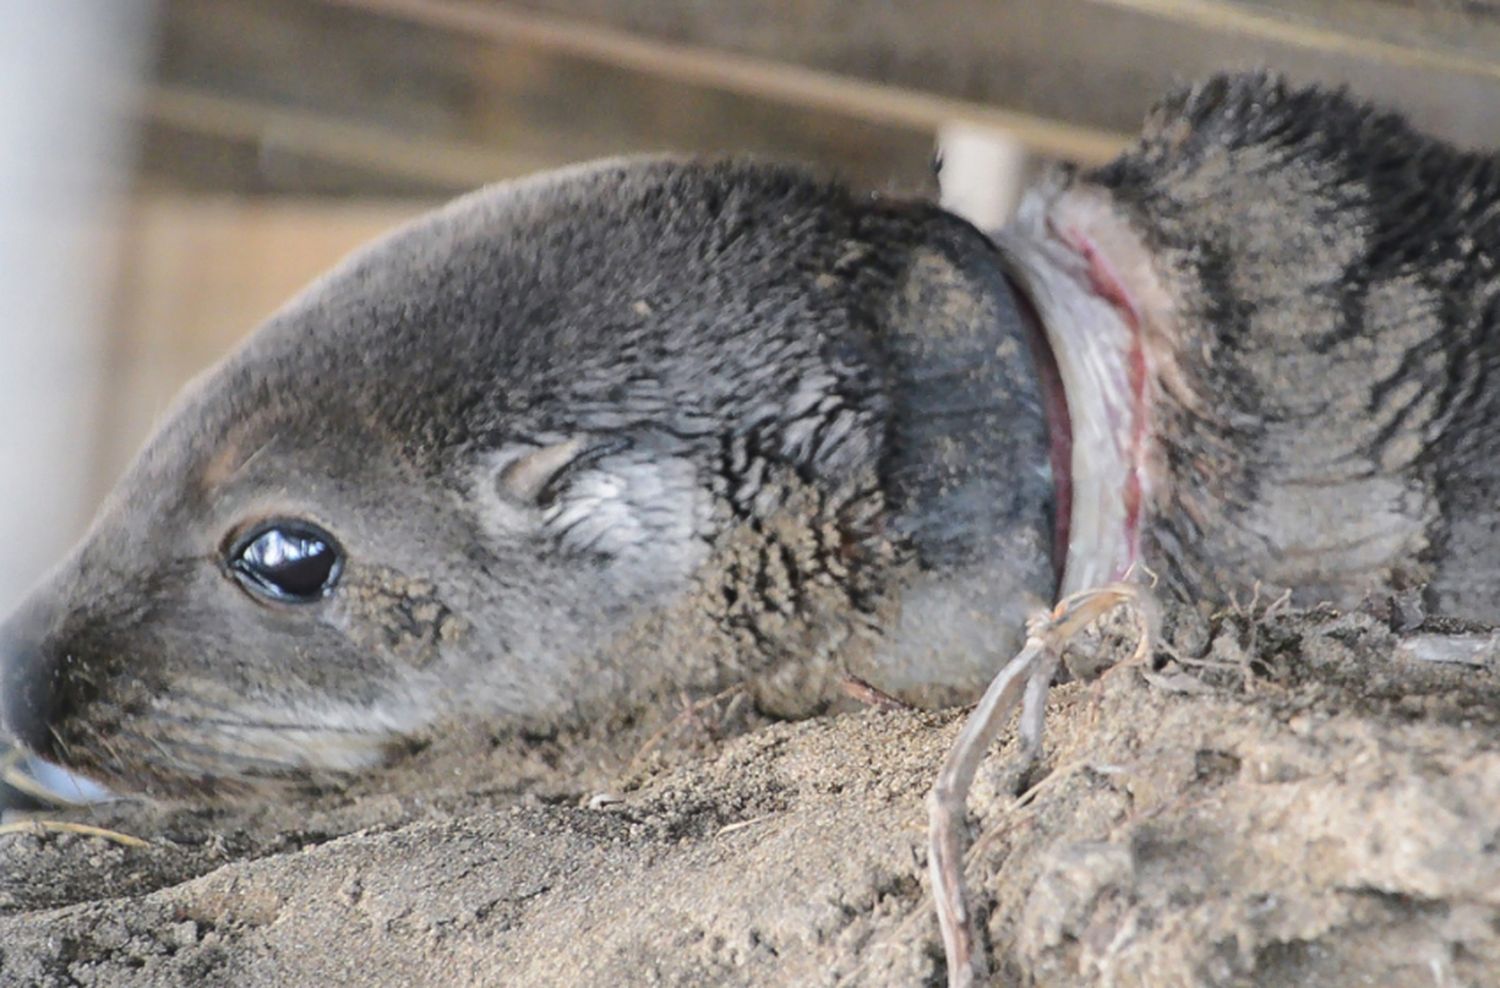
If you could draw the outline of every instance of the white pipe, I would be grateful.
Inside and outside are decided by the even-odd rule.
[[[1015,213],[1028,177],[1029,158],[1026,146],[1012,134],[1001,129],[957,121],[941,126],[937,136],[941,165],[939,183],[943,207],[968,220],[982,230],[993,232],[1006,224]]]
[[[116,216],[128,178],[131,112],[146,43],[150,9],[148,0],[0,0],[0,197],[0,617],[10,610],[28,588],[79,534],[91,510],[91,467],[101,415],[98,403],[103,367],[103,329]]]

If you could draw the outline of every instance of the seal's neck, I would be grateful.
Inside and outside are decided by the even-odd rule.
[[[1021,648],[1026,619],[1052,600],[1058,588],[1058,557],[1054,550],[1056,486],[1049,460],[1050,433],[1038,363],[1020,307],[1021,298],[1007,279],[993,242],[959,218],[943,214],[924,217],[916,243],[891,254],[901,274],[876,311],[881,377],[890,405],[879,470],[886,503],[881,529],[898,548],[890,575],[902,583],[898,611],[864,670],[856,664],[849,669],[890,693],[922,705],[972,700],[993,676],[995,657]]]
[[[943,222],[923,227],[927,239],[910,253],[905,275],[883,320],[882,333],[892,404],[887,452],[882,465],[895,534],[914,548],[926,573],[956,573],[1001,566],[1004,572],[980,581],[1000,592],[1021,591],[1045,600],[1056,590],[1057,571],[1053,548],[1054,481],[1048,458],[1049,432],[1037,367],[1015,292],[1007,281],[992,244],[966,223],[944,216]]]
[[[1027,195],[1014,222],[995,237],[1006,269],[1025,301],[1020,309],[1031,317],[1045,404],[1049,412],[1058,511],[1057,540],[1065,549],[1059,592],[1062,596],[1124,578],[1140,560],[1142,531],[1153,482],[1151,419],[1153,341],[1167,310],[1144,247],[1102,193],[1058,178],[1044,183]]]

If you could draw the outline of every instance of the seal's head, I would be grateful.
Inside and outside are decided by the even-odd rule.
[[[993,325],[1004,287],[987,240],[935,207],[860,197],[780,166],[654,160],[610,162],[480,192],[427,217],[357,255],[310,289],[189,390],[111,496],[84,542],[0,629],[0,724],[27,747],[116,787],[198,797],[365,768],[446,719],[554,723],[615,696],[719,683],[794,657],[834,653],[879,621],[887,571],[924,539],[956,558],[974,546],[951,519],[1011,504],[1027,534],[1010,570],[1044,597],[1051,584],[1040,405],[1027,390],[1015,408],[975,405],[967,390],[1005,381],[994,362],[1029,360],[1014,344],[998,348],[975,327]],[[919,362],[898,341],[919,332],[925,340],[975,340],[972,367],[931,374],[943,399],[995,417],[1026,449],[1025,472],[996,460],[981,478],[932,431],[942,415],[902,417],[898,380]],[[926,526],[910,507],[927,490],[948,501],[942,524]],[[928,444],[946,459],[930,470],[913,467]]]

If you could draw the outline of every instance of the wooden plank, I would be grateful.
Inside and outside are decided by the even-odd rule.
[[[795,64],[759,53],[748,56],[731,49],[696,45],[576,19],[552,16],[502,4],[456,0],[323,0],[330,4],[419,22],[455,32],[494,39],[598,61],[647,75],[666,77],[689,85],[718,89],[895,126],[930,130],[952,120],[1004,129],[1039,154],[1081,161],[1102,162],[1117,152],[1128,138],[1127,133],[1011,110],[1001,105]]]
[[[1299,80],[1350,85],[1362,94],[1404,110],[1434,133],[1463,144],[1500,145],[1500,86],[1492,7],[1454,21],[1439,16],[1431,6],[1364,0],[1360,3],[1280,0],[1252,4],[1198,0],[931,0],[916,4],[869,0],[427,0],[323,0],[333,5],[404,18],[475,35],[515,39],[709,85],[912,122],[998,113],[1033,148],[1088,159],[1104,152],[1110,136],[1133,132],[1148,104],[1180,80],[1232,68],[1271,67]],[[1362,34],[1360,15],[1373,10],[1380,33]],[[1466,29],[1478,35],[1472,46],[1451,47]],[[1323,21],[1297,12],[1308,9],[1328,11]],[[1055,124],[1077,129],[1059,137]]]
[[[1226,68],[1269,65],[1299,79],[1348,84],[1367,97],[1403,109],[1430,131],[1465,145],[1500,146],[1500,5],[1474,0],[1173,0],[713,0],[165,0],[156,87],[150,93],[147,161],[159,186],[200,187],[228,181],[253,191],[446,192],[571,160],[643,150],[739,151],[802,159],[834,167],[862,186],[907,189],[925,187],[932,133],[954,120],[1006,130],[1035,154],[1096,163],[1116,153],[1154,99],[1178,81]],[[191,152],[174,159],[174,136]]]
[[[464,189],[553,164],[549,158],[531,158],[457,138],[431,139],[393,126],[354,121],[328,113],[309,112],[281,103],[225,96],[172,85],[155,85],[147,89],[142,112],[147,121],[232,142],[252,141],[263,147],[282,147],[317,156],[321,160],[443,189]]]
[[[259,130],[236,131],[221,124],[194,119],[180,125],[170,118],[152,118],[153,103],[148,92],[139,109],[134,190],[148,194],[182,193],[252,197],[421,199],[441,200],[473,185],[434,180],[434,176],[394,174],[381,160],[357,163],[340,160],[320,143],[310,146],[282,141]]]
[[[160,54],[145,109],[151,126],[147,163],[154,187],[209,187],[215,180],[258,192],[343,190],[349,196],[404,188],[454,190],[586,158],[665,150],[710,153],[747,153],[802,160],[833,170],[863,188],[930,190],[933,137],[930,129],[751,97],[525,43],[367,11],[296,0],[171,0],[163,5]],[[293,166],[278,176],[265,174],[279,161]],[[173,135],[183,141],[184,155],[173,159]]]
[[[1388,64],[1432,68],[1445,72],[1500,79],[1500,7],[1482,2],[1457,5],[1421,0],[1406,3],[1399,0],[1092,0],[1097,3],[1202,26],[1213,30],[1330,53],[1345,54]]]

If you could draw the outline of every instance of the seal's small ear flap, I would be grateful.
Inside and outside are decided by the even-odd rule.
[[[545,507],[554,502],[570,477],[604,457],[628,445],[625,441],[578,435],[560,441],[527,449],[505,462],[496,478],[497,488],[502,497],[516,505]]]
[[[519,504],[535,504],[545,500],[544,496],[557,478],[573,464],[586,444],[582,436],[575,436],[564,441],[539,447],[523,453],[505,465],[499,472],[497,483],[501,494],[509,500]]]
[[[482,461],[477,503],[480,521],[493,538],[508,542],[546,536],[546,546],[563,551],[559,558],[581,559],[628,568],[630,593],[646,594],[687,579],[707,551],[713,504],[708,482],[700,477],[698,464],[673,436],[638,431],[628,435],[581,434],[505,444]]]

